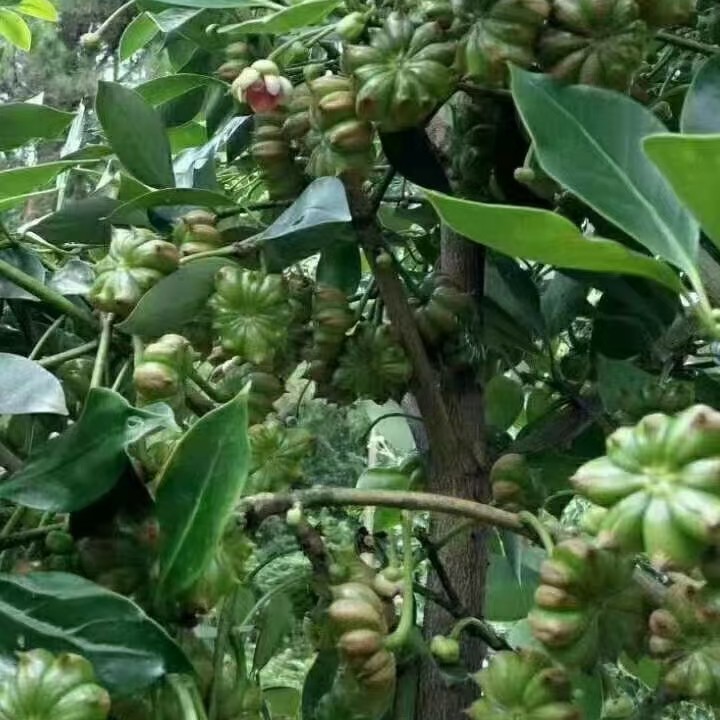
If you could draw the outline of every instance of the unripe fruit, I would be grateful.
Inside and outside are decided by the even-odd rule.
[[[350,41],[355,41],[362,35],[365,29],[366,21],[365,15],[360,12],[356,11],[347,15],[335,24],[335,31],[343,40]]]
[[[460,659],[460,643],[455,639],[440,635],[438,635],[432,638],[430,645],[430,651],[437,661],[441,664],[457,664]]]
[[[80,38],[80,44],[83,50],[90,51],[96,51],[100,46],[103,38],[98,33],[92,32],[84,33]]]
[[[301,505],[297,504],[291,508],[287,511],[286,516],[286,521],[287,525],[291,527],[298,527],[303,519],[303,510]]]

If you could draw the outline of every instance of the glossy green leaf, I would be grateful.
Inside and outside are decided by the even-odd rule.
[[[720,178],[720,135],[687,135],[666,134],[647,137],[643,144],[646,153],[669,181],[678,197],[693,214],[715,245],[720,248],[720,206],[718,202],[716,188]]]
[[[160,116],[136,91],[117,83],[100,81],[96,99],[96,112],[109,143],[120,161],[130,173],[142,182],[152,187],[166,188],[175,186],[169,141]]]
[[[32,103],[8,103],[0,105],[0,151],[6,151],[25,144],[31,140],[40,138],[47,139],[57,138],[68,126],[72,122],[73,114],[45,106]]]
[[[707,134],[720,133],[720,55],[715,55],[707,60],[694,76],[692,83],[686,95],[682,111],[680,123],[681,131],[688,134]]]
[[[653,113],[626,95],[584,85],[563,85],[545,75],[512,68],[512,91],[519,110],[533,140],[538,160],[545,171],[611,222],[630,235],[650,251],[687,272],[694,273],[699,239],[697,223],[678,201],[667,181],[643,153],[642,141],[646,136],[663,132],[667,129]]]
[[[118,51],[120,60],[122,61],[127,59],[135,53],[143,48],[158,34],[159,29],[148,12],[142,12],[133,19],[126,27],[120,39]]]
[[[214,208],[230,207],[235,204],[232,199],[217,192],[192,188],[173,188],[145,193],[118,207],[108,218],[112,221],[134,210],[162,207],[173,207],[190,206]]]
[[[59,17],[57,10],[50,0],[21,0],[19,3],[13,6],[14,10],[19,13],[51,22],[57,22]]]
[[[0,38],[4,38],[20,49],[26,51],[30,50],[32,39],[32,35],[29,27],[24,19],[16,13],[6,8],[0,7]]]
[[[165,333],[179,331],[203,309],[214,290],[214,279],[219,269],[232,261],[221,258],[206,258],[190,262],[182,266],[178,270],[164,278],[154,286],[145,294],[129,316],[116,327],[129,334],[151,337],[157,337]]]
[[[135,409],[119,394],[105,388],[94,388],[89,394],[80,418],[63,433],[33,453],[23,467],[8,480],[0,485],[0,497],[30,508],[56,512],[70,512],[87,506],[105,494],[114,486],[127,462],[125,451],[130,431],[136,437],[136,425],[149,420],[148,431],[164,425],[167,419],[148,409]]]
[[[510,428],[524,407],[524,392],[522,386],[518,381],[503,375],[496,375],[485,385],[484,392],[485,418],[487,425],[500,431],[504,431]]]
[[[321,254],[316,270],[316,282],[332,286],[341,290],[348,296],[353,295],[357,289],[361,278],[361,261],[360,250],[358,246],[350,243],[337,243],[339,244],[325,248]]]
[[[41,648],[57,653],[70,652],[82,655],[91,662],[101,684],[114,694],[125,695],[136,693],[151,685],[168,673],[191,671],[189,663],[181,650],[161,626],[149,617],[132,601],[76,575],[54,572],[24,574],[0,574],[0,655],[7,661],[13,662],[17,651]]]
[[[294,617],[292,600],[284,593],[274,593],[261,612],[255,623],[258,630],[258,636],[253,658],[253,671],[260,671],[280,648],[285,637],[292,631],[294,624]]]
[[[196,149],[207,142],[207,128],[204,124],[194,121],[184,125],[168,128],[168,134],[173,154],[177,155],[190,148]],[[183,176],[178,172],[177,163],[174,164],[178,187],[192,187],[192,184],[188,182],[183,182]]]
[[[613,359],[598,355],[596,360],[597,382],[597,389],[606,411],[610,413],[625,409],[634,399],[639,399],[641,391],[653,381],[657,382],[657,378],[638,367],[630,361]]]
[[[149,103],[154,106],[160,105],[199,88],[203,88],[212,85],[216,85],[227,90],[229,85],[218,79],[210,76],[187,73],[182,73],[154,79],[137,86],[133,89]]]
[[[101,160],[113,154],[112,150],[109,146],[100,144],[90,144],[82,147],[75,151],[62,156],[62,159],[67,160]]]
[[[518,620],[526,616],[534,604],[534,594],[539,582],[539,573],[523,564],[521,570],[521,582],[518,581],[513,570],[503,555],[491,555],[486,586],[485,611],[485,618],[492,622],[509,622]]]
[[[0,172],[0,200],[16,197],[36,191],[49,183],[61,172],[77,164],[75,161],[64,160],[27,167],[14,168]]]
[[[303,0],[277,12],[267,14],[260,18],[221,27],[219,33],[228,33],[236,36],[254,34],[281,34],[289,32],[295,29],[314,25],[321,22],[334,10],[342,4],[342,0]]]
[[[681,292],[681,285],[677,276],[670,267],[659,261],[629,249],[616,241],[586,237],[567,219],[551,212],[534,208],[484,204],[450,197],[442,194],[426,191],[430,200],[445,223],[458,233],[472,240],[514,257],[538,261],[561,268],[636,275],[654,280],[677,292]]]
[[[344,186],[339,179],[332,177],[323,177],[312,182],[289,208],[282,213],[268,228],[257,236],[259,240],[269,271],[278,271],[293,263],[331,246],[336,247],[340,242],[353,243],[354,239],[342,233],[352,220]]]
[[[68,414],[62,385],[54,375],[37,363],[24,357],[2,352],[0,356],[0,414],[13,415],[19,414],[48,413],[64,415]]]
[[[104,246],[110,243],[111,235],[111,225],[108,218],[119,205],[118,201],[107,197],[99,196],[86,198],[66,205],[59,210],[46,216],[27,228],[48,242],[56,245],[60,245],[70,242]]]
[[[181,439],[159,477],[156,505],[160,534],[159,571],[159,590],[169,597],[175,596],[190,586],[205,570],[213,557],[231,513],[241,495],[247,478],[249,462],[249,446],[247,434],[247,393],[243,391],[230,401],[200,418]]]

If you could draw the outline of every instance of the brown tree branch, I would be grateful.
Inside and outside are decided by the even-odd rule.
[[[435,494],[409,491],[366,490],[332,487],[316,487],[311,489],[280,493],[264,493],[245,497],[240,501],[239,512],[244,516],[246,528],[253,531],[267,518],[285,513],[297,503],[304,508],[331,507],[385,507],[419,511],[429,511],[468,518],[480,524],[504,528],[529,537],[534,538],[532,529],[528,528],[517,515],[492,506],[460,498]]]
[[[406,290],[392,264],[377,263],[377,256],[384,251],[384,243],[381,229],[376,218],[374,204],[359,185],[347,183],[348,198],[359,242],[367,258],[376,280],[380,295],[392,324],[413,368],[413,389],[421,414],[426,425],[431,448],[435,454],[450,458],[456,454],[459,448],[458,438],[453,429],[442,395],[438,377],[429,359],[407,298]]]

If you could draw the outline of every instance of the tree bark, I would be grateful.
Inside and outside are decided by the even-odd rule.
[[[430,487],[435,492],[486,502],[489,494],[485,461],[484,416],[482,390],[469,370],[448,372],[443,378],[443,393],[452,425],[459,436],[461,451],[448,460],[446,455],[434,456]],[[476,530],[469,535],[462,535],[441,550],[440,559],[460,604],[472,615],[482,617],[487,566],[486,531]],[[449,689],[433,663],[425,663],[420,681],[417,720],[460,720],[465,717],[464,712],[477,697],[477,689],[472,682]],[[447,228],[443,228],[441,270],[463,289],[480,300],[484,283],[484,248],[457,236]],[[425,615],[425,635],[429,638],[437,634],[447,634],[454,621],[450,614],[433,603],[428,603]],[[481,666],[485,649],[480,640],[466,636],[463,640],[463,659],[469,669],[476,670]],[[456,524],[452,519],[436,517],[432,530],[436,538],[445,535]],[[435,573],[430,587],[437,592],[446,592]]]

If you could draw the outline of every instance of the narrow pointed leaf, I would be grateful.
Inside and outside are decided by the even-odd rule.
[[[70,652],[84,656],[91,662],[101,684],[114,694],[125,695],[136,693],[151,685],[168,673],[192,671],[182,651],[161,626],[149,617],[132,601],[76,575],[56,572],[23,574],[0,574],[0,657],[14,663],[17,651],[41,648],[57,653]]]
[[[3,37],[11,43],[20,49],[26,51],[30,50],[32,39],[32,35],[29,27],[24,19],[16,13],[6,8],[0,7],[0,38]]]
[[[121,61],[125,60],[144,47],[158,34],[159,29],[148,12],[142,12],[131,21],[124,30],[119,43],[119,57]]]
[[[76,161],[58,161],[27,167],[14,168],[0,172],[0,200],[4,200],[34,192],[51,182],[59,173],[72,166],[78,165]]]
[[[202,310],[214,289],[214,279],[219,269],[232,262],[228,259],[218,258],[206,258],[187,263],[160,281],[146,293],[128,317],[116,327],[129,334],[151,337],[156,337],[169,332],[178,332]]]
[[[165,188],[174,187],[174,179],[169,141],[160,116],[136,91],[116,83],[100,81],[96,99],[96,112],[109,143],[120,161],[135,178],[152,187]]]
[[[247,434],[247,396],[244,390],[235,398],[204,416],[191,427],[174,450],[159,479],[156,507],[160,529],[159,588],[168,597],[174,596],[186,589],[202,574],[213,558],[230,515],[242,493],[247,478],[249,461],[249,446]]]
[[[426,191],[431,202],[445,223],[457,232],[469,239],[514,257],[538,261],[561,268],[636,275],[654,280],[677,292],[681,290],[679,279],[670,267],[652,258],[630,250],[618,242],[601,238],[587,238],[567,219],[548,211],[530,208],[486,204],[453,198],[442,194]]]
[[[518,108],[534,142],[538,159],[544,170],[608,220],[630,235],[652,253],[688,272],[694,272],[699,238],[697,223],[680,203],[666,180],[642,151],[642,141],[645,136],[664,132],[666,128],[654,114],[627,96],[603,89],[583,85],[569,86],[558,83],[548,76],[512,68],[512,89]]]
[[[54,5],[48,0],[22,0],[19,4],[13,6],[14,10],[19,13],[51,22],[58,22],[58,12]]]
[[[5,151],[21,146],[33,139],[51,139],[56,138],[66,129],[73,119],[73,114],[45,106],[32,103],[9,103],[0,105],[0,150]]]

